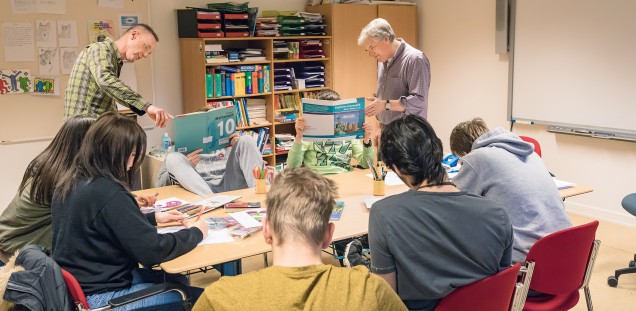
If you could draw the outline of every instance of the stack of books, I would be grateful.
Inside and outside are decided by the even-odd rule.
[[[247,103],[246,107],[250,117],[251,124],[260,125],[269,123],[266,118],[266,100],[263,98],[246,98]]]
[[[275,134],[276,153],[281,154],[288,153],[288,151],[292,148],[295,138],[292,134],[286,133],[282,133],[284,134]]]
[[[221,63],[228,62],[228,58],[223,49],[221,44],[209,44],[209,43],[205,45],[205,53],[206,63]]]
[[[279,30],[280,26],[276,17],[258,17],[256,21],[256,32],[255,36],[262,37],[275,37],[280,36]]]

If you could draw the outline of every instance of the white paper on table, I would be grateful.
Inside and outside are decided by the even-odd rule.
[[[260,209],[256,209],[245,211],[232,213],[228,214],[233,217],[237,221],[244,227],[247,228],[258,227],[262,226],[262,222],[258,219],[257,219],[252,215],[257,215],[260,219],[266,210],[262,208]]]
[[[217,244],[234,242],[234,238],[230,234],[228,229],[214,230],[209,229],[207,237],[201,241],[198,245]],[[159,234],[173,233],[185,229],[185,227],[181,226],[173,226],[169,227],[156,228]]]
[[[572,187],[576,185],[575,183],[564,181],[558,179],[554,177],[553,176],[553,180],[558,189],[560,190]]]
[[[374,203],[384,198],[385,197],[373,196],[368,196],[363,199],[364,201],[364,203],[368,209],[370,209]]]
[[[404,185],[404,183],[394,172],[390,171],[391,172],[388,172],[385,178],[385,184],[389,186],[402,185]],[[372,178],[373,180],[373,175],[371,174],[366,174],[366,176]]]
[[[34,44],[34,32],[33,23],[22,23],[4,22],[3,24],[5,61],[7,62],[30,61],[35,61]]]

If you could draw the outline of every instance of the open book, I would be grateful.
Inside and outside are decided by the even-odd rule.
[[[203,154],[208,154],[219,149],[227,147],[230,143],[229,136],[236,131],[236,110],[234,106],[227,106],[213,109],[203,112],[197,112],[179,115],[175,117],[174,123],[175,141],[175,150],[184,153],[189,153],[198,149],[203,149]]]

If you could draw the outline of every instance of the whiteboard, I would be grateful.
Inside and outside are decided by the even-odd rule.
[[[512,2],[512,38],[511,85],[510,102],[512,119],[530,121],[551,125],[567,126],[636,135],[636,0],[517,0]]]
[[[64,103],[64,92],[69,75],[60,73],[52,76],[58,78],[59,96],[38,96],[26,94],[6,95],[0,95],[0,144],[42,140],[46,140],[55,135],[63,123]],[[149,5],[148,0],[123,0],[124,8],[117,8],[99,7],[97,0],[66,0],[66,14],[47,14],[43,13],[25,14],[13,14],[8,0],[3,5],[3,9],[0,9],[0,22],[26,22],[35,24],[37,20],[71,20],[77,22],[78,44],[78,51],[88,45],[88,20],[112,20],[116,24],[115,37],[118,38],[121,33],[120,22],[120,15],[138,15],[140,23],[148,23]],[[135,83],[138,90],[141,95],[152,102],[152,69],[150,60],[143,60],[130,64],[126,64],[121,77],[127,83]],[[39,71],[37,59],[33,61],[11,62],[5,61],[5,54],[4,47],[0,44],[0,70],[23,69],[29,69],[31,75],[39,76]],[[4,41],[4,33],[0,29],[0,42]]]

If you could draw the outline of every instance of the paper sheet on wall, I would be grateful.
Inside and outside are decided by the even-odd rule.
[[[60,47],[78,47],[77,21],[72,20],[58,20],[57,25],[58,29],[57,30],[58,38]]]
[[[31,80],[30,72],[28,69],[6,70],[0,69],[0,95],[6,95],[17,94],[30,93],[32,90],[32,86],[33,84]]]
[[[58,75],[60,71],[59,60],[59,54],[57,48],[38,48],[38,55],[39,75]]]
[[[139,23],[139,17],[134,15],[121,15],[120,18],[120,34],[122,34],[123,35],[126,31]]]
[[[37,6],[37,13],[54,14],[66,14],[66,0],[36,0]]]
[[[35,25],[35,31],[36,47],[57,47],[57,25],[55,20],[36,20]]]
[[[88,30],[89,42],[92,43],[97,42],[98,36],[103,35],[112,39],[115,39],[116,36],[115,31],[114,24],[113,20],[88,20]]]
[[[60,14],[66,14],[66,0],[10,0],[11,5],[13,14],[32,14],[37,13]]]
[[[78,55],[77,48],[71,47],[69,48],[60,48],[60,56],[61,62],[60,60],[61,70],[62,74],[70,74],[75,61]]]
[[[122,0],[98,0],[98,7],[120,8],[124,8],[124,1]]]
[[[51,77],[33,77],[33,95],[45,95],[52,96],[59,95],[59,82],[57,78]]]
[[[4,22],[3,25],[5,62],[31,61],[35,61],[34,46],[34,31],[32,23],[18,23]]]

